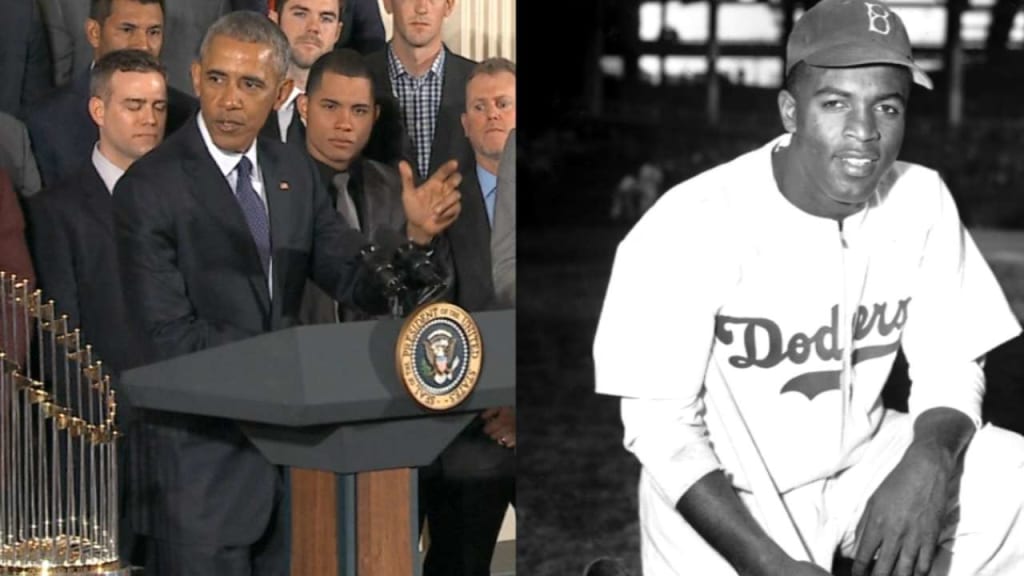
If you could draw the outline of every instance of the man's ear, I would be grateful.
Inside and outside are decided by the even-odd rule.
[[[778,106],[781,121],[786,131],[790,133],[795,133],[797,126],[797,105],[796,98],[787,89],[781,89],[778,95]]]
[[[378,120],[380,115],[380,108],[379,104],[374,104],[374,116],[373,121],[374,125]]]
[[[202,67],[198,59],[193,61],[190,68],[191,72],[192,88],[193,86],[194,95],[198,98],[200,94],[200,89],[202,81]]]
[[[468,137],[467,120],[467,116],[464,112],[460,116],[460,122],[462,126],[464,133],[464,135]]]
[[[307,94],[303,93],[298,96],[296,100],[296,107],[303,122],[308,123],[308,105],[309,99]]]
[[[99,22],[90,18],[85,21],[84,25],[85,35],[88,42],[90,44],[94,51],[99,48],[102,28]]]
[[[291,93],[294,86],[294,81],[290,78],[286,78],[279,84],[277,98],[273,108],[278,111],[284,104],[288,97]]]
[[[279,13],[275,10],[269,10],[267,14],[268,19],[272,21],[274,23],[279,25]]]
[[[102,99],[93,95],[88,102],[88,111],[93,122],[99,127],[103,126],[105,119],[105,105]]]

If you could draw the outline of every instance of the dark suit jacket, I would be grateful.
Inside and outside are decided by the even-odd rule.
[[[286,129],[288,138],[287,144],[294,147],[301,152],[305,153],[306,149],[305,137],[306,135],[306,128],[301,119],[298,109],[296,104],[293,112],[291,124]],[[270,138],[280,142],[281,136],[279,119],[277,115],[277,110],[272,110],[264,124],[260,132],[260,136],[266,138]]]
[[[137,338],[130,334],[120,283],[114,234],[111,196],[93,164],[89,162],[71,178],[31,198],[27,203],[32,253],[36,263],[39,286],[45,297],[55,302],[56,311],[69,316],[69,329],[81,328],[84,341],[91,345],[97,356],[115,377],[123,366],[138,364]],[[128,413],[122,409],[119,413],[119,421],[123,427],[129,422]]]
[[[360,229],[367,243],[373,241],[382,229],[404,236],[405,217],[402,202],[402,192],[400,176],[395,169],[372,160],[359,158],[351,166],[349,189],[359,212]],[[311,282],[307,282],[299,318],[303,324],[327,323],[339,320],[366,320],[372,317],[344,305],[338,310],[335,300]],[[330,168],[317,162],[322,181],[335,208],[338,201],[338,193],[329,177],[336,173]]]
[[[432,142],[428,174],[417,176],[420,182],[436,171],[439,166],[451,159],[471,156],[472,152],[461,125],[460,117],[465,109],[465,88],[469,74],[477,63],[452,52],[445,47],[446,55],[441,102],[435,125],[434,137]],[[382,95],[378,98],[394,98],[393,89],[388,72],[388,57],[386,49],[374,53],[366,57],[366,62],[374,76],[375,90]],[[393,108],[382,106],[378,125],[387,126],[396,122],[403,125],[403,156],[415,169],[417,165],[415,147],[398,107]],[[396,113],[400,116],[397,120],[389,116]]]
[[[22,119],[29,104],[37,101],[53,88],[54,84],[50,52],[45,27],[35,0],[0,0],[0,80],[0,110]]]
[[[273,296],[271,300],[258,252],[233,192],[204,145],[195,116],[189,123],[129,169],[114,191],[114,212],[120,264],[128,308],[144,334],[145,361],[170,358],[295,325],[306,278],[311,278],[339,300],[350,301],[361,269],[354,260],[363,244],[362,236],[344,226],[322,187],[311,159],[273,139],[259,139],[258,161],[267,194],[272,246]],[[132,520],[142,533],[178,542],[214,546],[251,545],[266,530],[279,480],[278,471],[261,456],[233,423],[200,417],[166,416],[143,414],[145,434],[136,440],[143,448],[133,458],[140,463],[134,485],[140,514]]]
[[[489,309],[496,306],[492,269],[491,248],[491,231],[476,169],[476,163],[472,157],[460,159],[460,170],[462,178],[460,187],[462,210],[459,216],[446,232],[450,242],[455,264],[456,284],[455,303],[471,312]]]
[[[349,48],[365,55],[384,49],[386,45],[386,34],[379,6],[377,0],[345,0],[341,18],[343,26],[339,40],[336,44],[336,48]]]
[[[98,139],[98,129],[88,113],[90,70],[85,71],[74,76],[70,83],[31,109],[28,114],[27,125],[44,186],[54,186],[75,172],[91,158],[91,149]],[[167,134],[171,134],[185,123],[195,112],[198,103],[195,99],[169,87],[168,92]]]

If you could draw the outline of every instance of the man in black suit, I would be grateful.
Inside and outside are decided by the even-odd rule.
[[[330,52],[320,57],[310,69],[308,85],[309,91],[298,98],[298,111],[306,125],[305,145],[309,154],[314,160],[334,206],[347,224],[372,241],[383,231],[398,233],[406,223],[402,203],[402,183],[400,173],[394,168],[362,156],[379,114],[373,91],[372,77],[361,56],[352,50],[343,49]],[[366,318],[351,309],[338,309],[334,301],[311,283],[307,283],[300,318],[304,324]]]
[[[302,120],[296,110],[296,102],[299,96],[305,92],[310,69],[320,56],[332,50],[339,37],[342,25],[340,18],[341,0],[279,0],[277,10],[271,10],[267,16],[278,25],[289,41],[290,55],[287,77],[292,84],[291,91],[279,109],[274,111],[265,126],[262,134],[269,137],[280,138],[282,142],[291,142],[301,149],[305,147],[305,128]]]
[[[123,50],[110,53],[99,59],[93,69],[88,113],[99,128],[99,140],[94,146],[91,159],[74,177],[33,197],[28,203],[31,243],[40,287],[48,299],[54,300],[58,313],[67,314],[70,329],[78,328],[104,365],[116,379],[122,367],[138,363],[135,339],[129,332],[118,271],[111,194],[117,182],[131,164],[162,141],[166,120],[166,82],[162,66],[148,53],[136,50]],[[128,526],[121,525],[121,557],[131,558],[134,539]],[[119,414],[119,424],[127,440],[132,439],[130,415],[122,409]]]
[[[342,25],[341,36],[336,47],[341,48],[349,48],[365,55],[382,50],[386,47],[386,32],[384,27],[379,4],[376,0],[345,0],[342,12]]]
[[[0,85],[0,110],[22,119],[29,104],[36,101],[52,90],[54,83],[50,51],[42,18],[36,0],[0,0],[0,68],[0,77],[3,81]]]
[[[515,412],[512,406],[485,410],[419,477],[432,539],[424,563],[424,576],[487,576],[498,534],[508,505],[515,502],[515,459],[513,450],[516,444]],[[516,81],[514,64],[503,58],[493,58],[480,63],[471,72],[465,90],[466,107],[461,115],[461,124],[474,152],[473,157],[462,162],[462,214],[445,233],[454,258],[455,278],[455,303],[471,312],[497,307],[491,262],[491,231],[497,197],[501,193],[497,186],[501,158],[509,134],[516,126]]]
[[[256,138],[270,112],[287,94],[288,40],[265,16],[243,10],[226,15],[209,28],[191,73],[201,112],[178,132],[131,167],[115,188],[114,209],[121,272],[132,321],[140,323],[147,362],[170,358],[295,325],[305,281],[309,277],[336,299],[377,312],[384,303],[368,287],[358,255],[366,240],[340,220],[319,180],[317,169],[307,156],[273,138]],[[282,471],[266,461],[233,423],[204,417],[169,417],[150,412],[142,417],[144,432],[137,440],[144,448],[134,487],[147,504],[135,522],[149,536],[146,574],[212,576],[287,573],[286,514],[281,511]],[[414,190],[405,190],[406,235],[419,245],[425,245],[458,214],[457,172],[453,171]]]
[[[87,70],[72,78],[71,82],[31,109],[28,115],[27,124],[44,186],[53,186],[76,172],[78,168],[89,161],[91,149],[97,140],[97,128],[89,116],[88,109],[90,76]],[[91,0],[90,16],[86,23],[86,37],[93,48],[94,59],[98,59],[111,51],[130,48],[143,50],[158,58],[162,47],[164,18],[163,0]],[[173,89],[168,89],[168,134],[183,125],[195,108],[195,99]]]
[[[384,0],[384,6],[391,13],[393,36],[386,49],[367,56],[378,91],[395,99],[398,104],[399,120],[388,117],[395,112],[389,107],[383,107],[380,122],[385,126],[398,122],[404,125],[402,156],[413,165],[417,179],[424,179],[448,160],[468,157],[472,154],[462,133],[459,119],[465,104],[465,83],[475,63],[450,51],[442,42],[441,32],[444,21],[454,9],[455,0],[438,0],[432,3],[416,0]]]

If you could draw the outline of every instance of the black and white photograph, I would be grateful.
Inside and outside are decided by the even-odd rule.
[[[942,575],[1015,574],[1024,571],[1020,519],[1024,457],[1021,323],[1024,263],[1024,184],[1021,98],[1024,30],[1017,3],[835,0],[793,1],[610,1],[545,7],[544,18],[529,20],[530,37],[559,37],[558,46],[521,46],[527,88],[520,139],[520,303],[518,312],[520,437],[518,571],[533,575],[639,576],[743,574]]]

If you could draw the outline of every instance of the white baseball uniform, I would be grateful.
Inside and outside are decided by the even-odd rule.
[[[808,215],[781,196],[773,177],[771,153],[789,141],[786,136],[678,185],[659,200],[619,245],[594,345],[596,392],[621,396],[626,447],[637,456],[643,467],[640,489],[644,574],[735,574],[673,508],[692,484],[714,469],[723,469],[747,502],[749,485],[724,436],[718,414],[704,410],[704,380],[724,377],[799,530],[819,563],[828,567],[836,545],[852,551],[852,535],[865,500],[902,455],[914,416],[937,406],[958,409],[979,425],[985,376],[976,360],[1021,330],[997,282],[960,220],[950,193],[934,170],[898,161],[880,181],[876,195],[865,209],[840,221]],[[976,435],[966,458],[994,479],[976,482],[983,498],[1008,477],[1024,486],[1024,439],[987,426]],[[880,395],[900,345],[909,361],[912,382],[909,419],[884,410]],[[975,574],[1022,559],[1019,553],[972,560],[955,547],[953,574]],[[1020,489],[992,504],[1021,510]],[[978,455],[992,453],[991,443],[1012,451],[992,460]],[[964,471],[963,491],[975,485],[975,471]],[[965,510],[959,526],[974,517]],[[975,501],[962,491],[961,504]],[[948,532],[948,549],[958,533]],[[1024,550],[1024,532],[1015,545]]]

